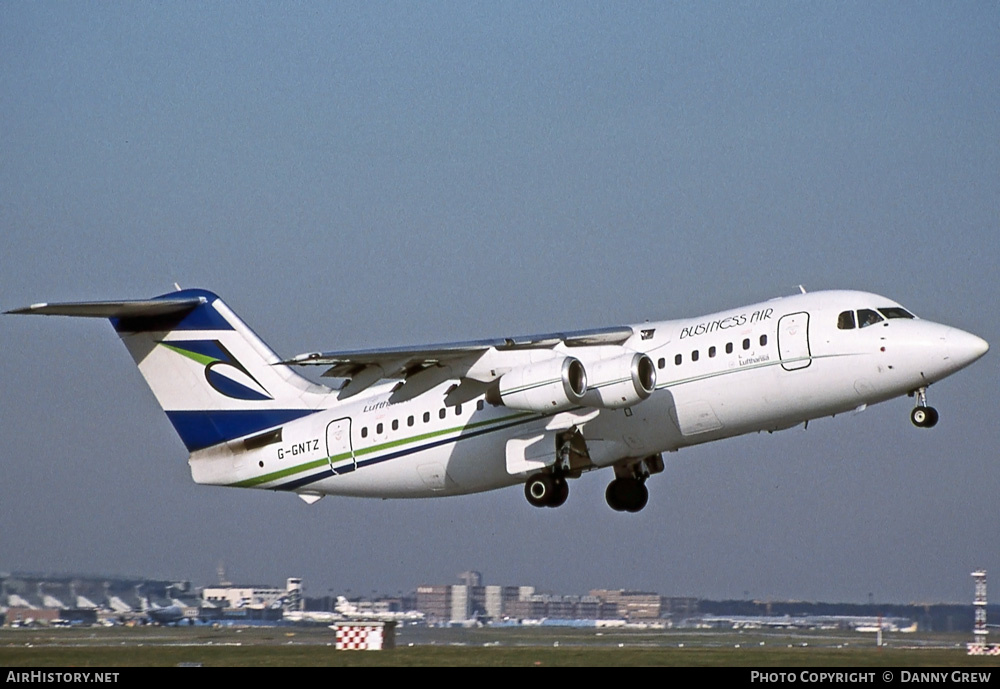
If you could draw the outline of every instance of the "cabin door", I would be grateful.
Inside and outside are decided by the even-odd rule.
[[[778,321],[778,348],[782,367],[789,371],[808,367],[812,362],[808,334],[809,314],[804,312],[783,315]]]
[[[342,474],[356,469],[356,461],[351,440],[351,420],[348,416],[331,422],[327,427],[326,435],[327,451],[331,468],[335,474]]]

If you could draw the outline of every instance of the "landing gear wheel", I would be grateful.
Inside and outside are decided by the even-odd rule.
[[[615,511],[624,511],[624,507],[619,496],[619,478],[611,482],[607,487],[605,496],[607,504]]]
[[[529,503],[536,507],[543,507],[548,505],[555,495],[556,487],[552,476],[548,474],[535,474],[529,478],[525,484],[525,496]]]
[[[648,501],[648,490],[641,480],[633,478],[619,478],[612,481],[606,489],[606,501],[613,510],[618,511],[638,512],[644,508]]]
[[[643,482],[637,481],[629,496],[629,500],[626,505],[626,511],[634,513],[641,511],[648,504],[648,490]]]
[[[921,428],[930,428],[936,425],[939,419],[939,414],[935,408],[926,406],[916,406],[911,412],[911,420],[914,425]]]
[[[568,498],[569,492],[569,488],[568,483],[564,477],[555,477],[554,482],[554,488],[547,506],[555,508],[564,504]]]

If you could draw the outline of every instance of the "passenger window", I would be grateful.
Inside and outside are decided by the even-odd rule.
[[[423,421],[424,423],[428,423],[430,419],[430,413],[428,412],[424,412],[423,417]]]
[[[483,400],[479,400],[478,402],[477,400],[477,410],[481,411],[482,410],[484,409],[484,402]]]
[[[661,357],[658,361],[658,368],[662,370],[665,366],[665,359]]]
[[[711,359],[712,358],[716,356],[716,348],[715,346],[711,346],[708,351],[708,355]]]
[[[691,360],[694,362],[698,361],[699,357],[699,353],[698,350],[694,350],[691,354]]]
[[[408,417],[407,421],[407,425],[409,426],[413,426],[414,424],[414,418],[412,415]]]
[[[383,425],[382,423],[378,423],[376,427],[376,431],[378,435],[383,433]]]
[[[682,356],[681,354],[677,354],[674,359],[675,363],[675,365],[680,365],[682,362]]]
[[[730,355],[733,351],[733,344],[731,343],[727,343],[726,346],[726,353]]]
[[[399,424],[398,420],[394,419],[392,422],[392,430],[398,430]]]
[[[442,407],[439,411],[439,418],[441,419],[445,419],[446,417],[446,409]]]
[[[759,343],[760,341],[760,346],[766,346],[767,342],[767,335],[765,334],[760,336]]]
[[[862,309],[858,311],[858,320],[860,328],[864,328],[878,323],[885,319],[875,311],[870,309]]]
[[[368,430],[367,427],[363,427],[361,431],[361,436],[362,438],[366,438],[368,434]]]
[[[461,404],[457,404],[459,405],[456,405],[455,410],[456,416],[457,416],[461,415],[462,409],[462,408]]]
[[[845,311],[839,314],[837,325],[838,329],[847,330],[855,328],[855,320],[853,311]]]
[[[743,340],[742,346],[744,350],[749,350],[750,346],[750,342],[749,338],[747,338]]]

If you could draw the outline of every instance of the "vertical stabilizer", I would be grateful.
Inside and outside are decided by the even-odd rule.
[[[192,452],[281,425],[310,413],[323,405],[327,390],[303,378],[288,367],[279,363],[280,359],[217,295],[204,290],[186,289],[144,301],[96,302],[61,304],[39,304],[12,312],[38,314],[109,318],[186,447]]]

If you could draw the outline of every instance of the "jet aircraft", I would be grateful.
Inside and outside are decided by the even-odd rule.
[[[588,471],[611,467],[614,474],[605,495],[612,509],[637,513],[648,503],[647,479],[664,469],[664,452],[752,432],[780,430],[906,395],[916,397],[910,420],[921,429],[935,426],[940,415],[925,398],[928,386],[973,363],[988,351],[987,341],[965,331],[919,318],[891,299],[860,291],[805,292],[699,317],[569,332],[412,347],[309,353],[280,358],[214,293],[187,288],[146,300],[37,304],[7,313],[109,318],[188,451],[191,474],[196,483],[293,492],[310,504],[327,494],[384,498],[415,498],[475,493],[522,483],[531,505],[556,507],[567,501],[569,481]],[[312,383],[296,369],[318,365],[329,386]]]
[[[140,599],[142,604],[142,612],[146,614],[148,621],[155,624],[164,625],[178,625],[184,622],[190,622],[183,607],[176,601],[172,601],[169,605],[163,606],[152,601],[147,595]]]
[[[336,612],[341,615],[344,620],[363,620],[409,622],[419,622],[425,619],[424,613],[415,610],[407,611],[387,611],[372,609],[364,609],[356,603],[352,602],[343,596],[338,596],[335,606]]]

